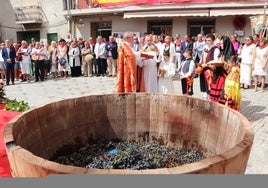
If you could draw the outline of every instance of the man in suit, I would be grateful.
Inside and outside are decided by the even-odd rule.
[[[116,40],[115,42],[114,36],[110,36],[109,38],[109,42],[106,43],[105,48],[105,55],[107,59],[108,67],[108,71],[109,75],[107,76],[112,77],[110,76],[116,77],[117,73],[117,66],[118,50],[118,46]]]
[[[12,46],[10,41],[9,40],[5,40],[5,46],[2,50],[2,56],[4,60],[4,63],[6,67],[6,85],[9,85],[10,83],[10,78],[13,85],[15,84],[14,80],[15,76],[14,69],[16,54],[15,48]],[[10,77],[11,75],[11,79]]]
[[[184,36],[184,40],[181,45],[181,52],[182,56],[181,57],[181,61],[185,59],[185,56],[184,58],[183,54],[187,48],[193,50],[194,43],[193,42],[189,34],[187,34]]]
[[[140,44],[137,36],[134,36],[133,41],[132,47],[135,52],[138,52],[140,50],[141,46],[141,44]]]

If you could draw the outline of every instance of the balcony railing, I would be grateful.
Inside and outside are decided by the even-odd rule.
[[[41,7],[37,6],[28,6],[26,7],[19,7],[15,8],[16,23],[19,24],[29,24],[38,23],[42,23],[42,14]]]

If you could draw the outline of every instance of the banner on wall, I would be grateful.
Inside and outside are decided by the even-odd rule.
[[[251,16],[250,19],[251,27],[252,31],[252,35],[257,34],[259,34],[260,37],[263,38],[268,36],[268,16],[266,15],[258,15],[256,16]]]
[[[137,5],[135,6],[142,5],[152,5],[167,4],[171,4],[190,3],[211,3],[230,2],[266,2],[266,0],[92,0],[92,3],[93,7],[108,8],[117,7],[128,6],[132,6]]]

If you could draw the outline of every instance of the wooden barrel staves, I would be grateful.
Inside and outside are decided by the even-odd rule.
[[[238,112],[219,104],[191,97],[172,95],[168,95],[141,93],[122,94],[94,95],[62,100],[31,109],[19,115],[8,124],[4,131],[4,139],[6,144],[6,148],[12,172],[14,177],[46,177],[50,174],[198,174],[202,173],[211,174],[242,174],[245,172],[254,136],[253,129],[246,118]],[[64,146],[73,145],[85,145],[89,139],[99,139],[99,138],[144,141],[159,138],[166,144],[179,148],[196,147],[202,148],[206,154],[206,158],[197,162],[183,165],[178,167],[140,170],[92,169],[59,164],[50,160],[57,151]],[[87,118],[89,117],[102,117],[100,118]],[[50,112],[49,116],[46,114]]]

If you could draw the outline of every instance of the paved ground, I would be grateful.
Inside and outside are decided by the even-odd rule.
[[[24,100],[28,102],[32,108],[50,102],[73,97],[95,94],[113,93],[115,89],[116,78],[100,77],[77,77],[79,78],[55,79],[57,80],[49,79],[42,82],[16,82],[16,85],[5,86],[6,96],[11,99]],[[265,92],[261,93],[259,92],[255,92],[251,89],[245,90],[242,91],[243,102],[240,112],[248,118],[255,130],[255,137],[248,164],[246,171],[246,174],[268,174],[268,107],[268,89],[266,88]],[[200,98],[201,94],[199,91],[199,78],[196,78],[194,85],[194,96]],[[181,88],[179,79],[175,77],[174,82],[175,89],[178,94],[181,94]]]

